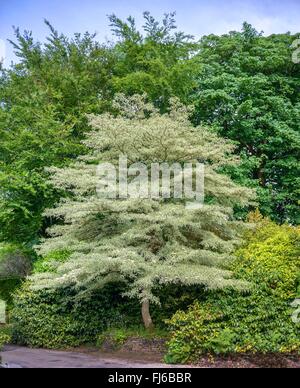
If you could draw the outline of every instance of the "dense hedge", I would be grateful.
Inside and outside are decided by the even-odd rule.
[[[43,291],[35,292],[31,291],[27,282],[15,295],[14,308],[12,312],[13,334],[13,342],[33,347],[56,348],[74,347],[88,343],[95,344],[102,333],[110,328],[127,328],[142,325],[142,320],[140,312],[140,305],[138,301],[122,298],[123,288],[117,285],[112,285],[100,291],[85,301],[76,302],[76,292],[69,290],[63,290],[52,292]],[[163,306],[154,306],[151,311],[157,327],[166,328],[165,320],[170,317],[179,309],[191,304],[203,294],[203,290],[199,288],[189,288],[181,289],[177,287],[168,287],[157,290]]]
[[[13,333],[13,341],[17,343],[34,347],[57,348],[73,347],[88,343],[94,343],[97,336],[110,325],[126,324],[127,318],[123,311],[121,298],[114,287],[108,288],[84,302],[77,303],[73,298],[76,295],[70,290],[61,290],[54,292],[43,291],[33,292],[29,289],[29,285],[27,284],[16,294],[14,308],[12,313]]]
[[[7,308],[8,306],[9,310],[12,306],[13,302],[13,295],[15,291],[20,285],[22,281],[19,279],[8,279],[4,280],[0,280],[0,300],[4,300],[7,304]]]
[[[191,306],[187,312],[180,311],[175,314],[169,323],[172,333],[166,360],[171,363],[184,362],[188,360],[195,359],[204,353],[225,353],[236,352],[240,353],[255,352],[300,352],[300,324],[293,323],[292,316],[294,310],[291,304],[297,297],[297,285],[300,267],[300,229],[287,226],[280,226],[264,220],[255,233],[248,234],[248,243],[237,252],[237,258],[232,267],[237,277],[250,281],[253,285],[252,292],[245,296],[229,290],[216,293],[210,293],[204,303],[197,302]]]
[[[300,229],[286,225],[279,226],[271,222],[261,220],[255,231],[248,234],[246,243],[236,254],[236,260],[231,266],[237,277],[250,281],[253,286],[251,293],[243,294],[230,290],[209,293],[200,288],[188,287],[184,288],[171,286],[155,290],[161,301],[161,306],[153,306],[151,312],[157,327],[165,328],[165,320],[177,314],[166,324],[171,330],[171,338],[166,358],[167,362],[184,362],[198,357],[202,353],[257,352],[300,352],[299,324],[294,324],[291,318],[294,308],[290,305],[299,295],[299,267]],[[85,301],[76,302],[76,292],[69,289],[54,291],[31,291],[27,282],[15,296],[15,306],[12,313],[13,327],[13,338],[15,342],[33,347],[60,348],[77,346],[87,343],[95,344],[100,335],[108,329],[117,328],[125,328],[141,325],[140,307],[138,301],[122,298],[123,288],[114,284],[100,291]],[[66,260],[67,252],[53,254],[45,260],[37,263],[35,270],[40,272],[51,270],[54,261]],[[187,305],[191,307],[186,311]]]

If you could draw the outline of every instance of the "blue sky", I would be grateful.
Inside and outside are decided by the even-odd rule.
[[[17,26],[23,29],[32,30],[36,38],[43,41],[47,32],[42,20],[46,18],[61,32],[71,36],[74,32],[97,32],[99,40],[111,39],[111,35],[107,19],[108,14],[114,13],[123,18],[129,15],[136,17],[138,24],[142,24],[142,12],[148,10],[155,16],[159,18],[164,12],[177,11],[177,24],[180,29],[197,37],[211,33],[219,34],[234,30],[240,30],[243,21],[247,21],[254,25],[259,31],[263,30],[267,34],[291,31],[295,33],[300,31],[300,0],[294,0],[169,0],[52,0],[0,0],[0,58],[3,54],[5,45],[5,62],[7,66],[14,57],[10,45],[2,43],[9,38],[13,38],[12,25]]]

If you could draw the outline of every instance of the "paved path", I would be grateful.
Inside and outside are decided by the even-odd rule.
[[[164,368],[168,366],[158,363],[152,363],[140,361],[133,361],[111,358],[95,353],[85,354],[87,353],[55,351],[40,349],[32,349],[23,347],[11,346],[6,346],[0,354],[3,363],[6,363],[15,368]]]

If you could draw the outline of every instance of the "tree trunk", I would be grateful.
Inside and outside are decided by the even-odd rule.
[[[149,330],[153,329],[154,327],[150,313],[150,305],[149,300],[145,300],[147,301],[143,301],[142,306],[142,315],[144,324],[146,329]]]

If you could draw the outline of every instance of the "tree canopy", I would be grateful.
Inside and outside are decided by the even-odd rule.
[[[87,114],[118,113],[112,105],[115,94],[123,93],[130,97],[135,94],[147,94],[149,100],[162,113],[167,112],[173,97],[179,98],[182,103],[194,105],[194,114],[191,118],[194,125],[207,125],[222,137],[232,139],[236,144],[235,153],[241,157],[243,163],[238,167],[227,167],[223,170],[240,184],[257,189],[260,209],[262,213],[279,222],[299,223],[299,65],[292,62],[293,42],[296,37],[288,33],[266,37],[245,22],[242,32],[231,32],[224,36],[209,35],[196,42],[192,37],[176,29],[175,14],[166,14],[160,23],[148,13],[144,12],[144,27],[139,31],[132,16],[124,21],[113,15],[108,18],[117,41],[103,44],[98,43],[94,34],[76,34],[71,39],[57,32],[47,20],[49,35],[45,44],[36,41],[31,32],[15,30],[16,39],[12,44],[20,61],[7,69],[1,67],[0,88],[0,240],[32,246],[44,235],[46,228],[51,225],[51,219],[42,216],[45,209],[54,205],[63,194],[48,183],[49,174],[45,168],[52,166],[60,167],[67,166],[80,155],[89,151],[82,141],[90,129]]]
[[[273,35],[265,38],[250,25],[245,22],[242,33],[232,32],[227,35],[219,36],[212,35],[201,38],[199,55],[195,58],[201,70],[197,79],[198,84],[193,98],[196,109],[195,123],[204,123],[215,126],[220,135],[235,140],[238,144],[238,151],[244,160],[243,171],[235,171],[234,174],[239,180],[249,184],[258,186],[261,211],[281,223],[286,222],[299,223],[299,207],[300,167],[299,160],[300,133],[299,129],[300,115],[300,83],[299,79],[300,67],[292,62],[292,44],[296,37],[289,34]]]
[[[44,43],[37,41],[31,32],[15,29],[15,41],[11,41],[19,61],[6,69],[0,64],[0,294],[10,310],[14,294],[14,338],[19,343],[44,347],[73,346],[98,341],[104,330],[110,326],[140,324],[140,308],[146,328],[152,327],[152,318],[166,326],[165,318],[195,300],[199,301],[187,313],[178,312],[169,323],[175,330],[169,346],[169,361],[181,361],[203,350],[211,352],[272,352],[299,351],[299,328],[290,318],[298,302],[291,303],[299,290],[299,225],[300,66],[295,59],[297,36],[289,33],[266,36],[246,22],[240,32],[233,31],[221,36],[214,35],[204,36],[198,41],[176,28],[175,13],[165,14],[159,22],[148,12],[144,12],[144,26],[139,29],[133,16],[123,20],[114,14],[108,18],[115,41],[98,42],[95,33],[75,34],[70,38],[60,33],[46,20],[50,35]],[[105,165],[120,171],[119,156],[125,156],[133,172],[142,164],[148,179],[154,165],[170,166],[171,187],[155,196],[117,195],[109,185],[112,196],[99,196],[99,167]],[[182,184],[181,169],[187,165],[204,165],[204,186],[205,202],[200,206],[190,206],[190,195],[172,196],[180,179]],[[254,231],[246,216],[254,206],[258,208],[252,221],[258,216],[260,225]],[[132,173],[130,183],[142,182]],[[164,180],[160,170],[155,183]],[[29,272],[34,274],[19,287]]]
[[[233,206],[238,203],[247,207],[254,195],[252,190],[236,185],[231,179],[218,172],[222,165],[238,165],[237,157],[231,156],[233,145],[201,127],[194,128],[188,119],[189,111],[176,100],[172,100],[169,112],[162,115],[150,104],[145,104],[140,96],[129,98],[120,95],[117,101],[121,116],[115,117],[109,114],[93,117],[90,122],[95,131],[88,133],[85,142],[92,151],[91,156],[78,160],[75,165],[62,169],[53,169],[52,184],[59,189],[70,190],[74,196],[68,200],[64,199],[56,208],[47,211],[47,215],[64,221],[64,225],[54,225],[49,231],[51,238],[45,240],[39,250],[44,254],[57,250],[72,250],[72,255],[67,262],[56,267],[53,272],[34,275],[33,288],[75,287],[78,291],[77,297],[89,295],[109,282],[117,281],[129,283],[127,296],[139,298],[144,306],[150,302],[158,302],[153,292],[158,284],[178,283],[184,285],[200,284],[209,289],[231,287],[244,288],[245,284],[231,278],[230,272],[226,270],[226,262],[230,261],[230,254],[238,243],[244,224],[234,218]],[[160,198],[124,198],[110,199],[97,195],[97,162],[110,162],[117,165],[120,154],[125,154],[131,162],[143,161],[151,171],[151,163],[195,163],[200,159],[205,165],[205,193],[208,201],[201,208],[187,209],[185,196],[180,200]]]

